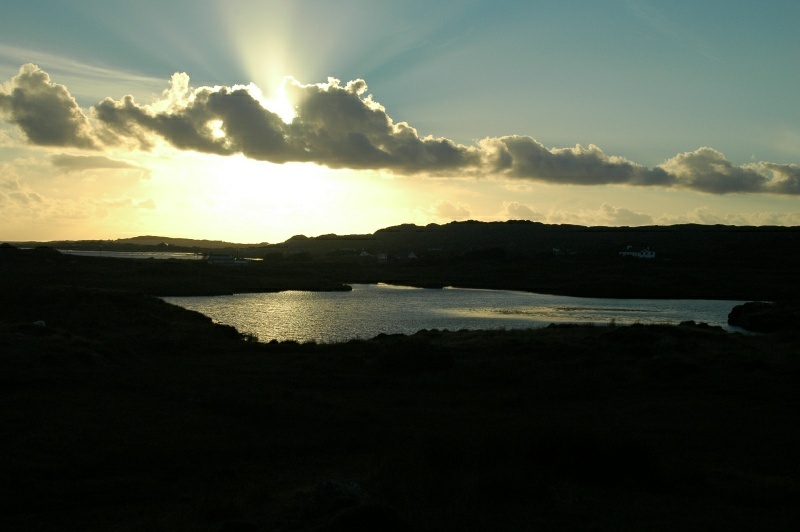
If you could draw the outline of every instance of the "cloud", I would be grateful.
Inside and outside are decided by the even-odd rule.
[[[150,199],[144,200],[137,202],[134,203],[134,206],[138,208],[152,210],[156,209],[156,205],[155,201],[151,198]]]
[[[0,180],[0,192],[5,191],[16,191],[21,189],[18,179],[14,177],[3,176]]]
[[[605,219],[608,225],[619,226],[636,226],[649,225],[653,224],[653,218],[649,215],[632,211],[628,209],[614,207],[604,202],[600,208],[600,212]]]
[[[655,222],[651,216],[624,208],[616,207],[604,202],[598,209],[584,209],[577,211],[558,210],[555,206],[545,213],[539,212],[532,206],[513,201],[503,203],[503,209],[500,214],[500,219],[519,219],[544,222],[550,224],[572,224],[590,226],[636,226],[651,225]]]
[[[11,135],[9,131],[4,128],[0,124],[0,148],[9,147],[13,147],[15,144],[15,142]]]
[[[314,161],[334,167],[379,168],[396,171],[403,174],[428,173],[466,169],[479,163],[479,150],[454,143],[447,139],[430,137],[420,138],[416,129],[404,122],[394,123],[383,107],[366,94],[367,86],[363,80],[354,80],[341,87],[339,80],[330,78],[326,84],[302,85],[296,82],[287,83],[286,90],[289,98],[297,102],[297,116],[288,127],[290,135],[301,143],[301,147]]]
[[[513,202],[504,202],[503,217],[511,219],[525,220],[538,221],[544,218],[543,214],[535,211],[533,208],[527,205],[515,201]]]
[[[762,192],[793,195],[800,194],[800,166],[789,164],[780,164],[765,162],[751,163],[738,166],[728,161],[722,153],[709,147],[702,147],[692,152],[681,153],[659,166],[673,176],[678,186],[715,194]]]
[[[7,121],[19,127],[33,144],[45,146],[65,146],[81,148],[95,148],[96,144],[91,135],[91,128],[87,118],[65,86],[52,83],[48,74],[33,64],[26,64],[20,68],[19,74],[0,87],[0,115]]]
[[[59,154],[51,157],[50,161],[52,165],[67,172],[72,172],[85,170],[108,169],[128,169],[143,170],[142,168],[127,162],[116,160],[103,156],[78,156],[66,154]]]
[[[296,103],[294,119],[289,124],[263,105],[253,87],[240,86],[191,89],[186,74],[176,74],[160,105],[140,105],[129,95],[118,101],[108,98],[94,107],[94,115],[104,128],[118,139],[134,138],[144,150],[154,145],[153,135],[178,148],[222,155],[242,154],[250,158],[278,163],[291,162],[313,162],[334,168],[385,169],[407,174],[465,168],[478,162],[477,149],[457,145],[448,139],[420,138],[416,130],[405,123],[394,124],[383,107],[364,94],[367,87],[363,80],[352,81],[343,86],[335,78],[321,84],[302,85],[294,80],[287,80],[284,89]]]
[[[707,207],[699,207],[684,214],[670,214],[659,217],[655,222],[661,225],[670,225],[692,223],[711,225],[715,224],[748,226],[795,226],[800,225],[800,211],[792,212],[766,212],[714,213]]]
[[[598,146],[590,145],[587,149],[580,145],[573,148],[548,149],[530,136],[505,136],[497,138],[487,138],[479,142],[483,156],[484,165],[491,172],[512,177],[535,179],[541,181],[560,184],[593,185],[612,184],[647,185],[671,186],[675,179],[661,168],[649,169],[617,156],[606,156]]]
[[[746,192],[754,192],[762,190],[768,182],[768,178],[751,165],[745,166],[736,166],[726,160],[723,154],[711,148],[704,147],[695,151],[680,154],[660,165],[676,178],[677,182],[686,187],[713,193]]]
[[[33,204],[41,204],[43,200],[42,196],[34,192],[22,191],[15,191],[7,194],[7,196],[11,201],[27,206]]]
[[[142,104],[129,95],[117,100],[108,97],[91,108],[88,119],[64,86],[53,84],[46,73],[30,63],[0,89],[0,116],[19,127],[35,145],[87,148],[115,145],[148,151],[163,141],[178,149],[221,155],[241,154],[252,159],[276,163],[309,162],[336,168],[384,170],[399,175],[488,178],[575,185],[618,185],[688,189],[709,194],[758,193],[800,195],[800,166],[763,162],[735,165],[719,151],[706,147],[677,155],[650,169],[620,156],[608,155],[595,145],[549,149],[532,137],[517,135],[486,138],[469,147],[445,138],[423,137],[407,122],[394,122],[384,107],[372,98],[363,79],[343,83],[331,77],[326,83],[304,84],[287,77],[283,89],[294,105],[294,116],[289,122],[268,108],[257,86],[243,85],[192,88],[186,73],[173,74],[170,87],[154,103]],[[65,162],[61,166],[103,164],[101,159]],[[633,212],[617,212],[614,216],[636,219]]]
[[[432,206],[431,211],[435,216],[450,220],[461,220],[469,218],[471,214],[468,206],[461,204],[455,204],[451,202],[443,200],[440,200]]]
[[[3,205],[3,214],[7,215],[13,208],[31,210],[44,202],[44,198],[38,193],[22,185],[16,177],[12,176],[5,176],[0,179],[0,205]]]
[[[66,231],[72,222],[80,221],[85,222],[108,216],[112,211],[116,217],[127,217],[136,210],[154,210],[157,204],[151,199],[138,199],[126,196],[115,196],[96,198],[85,195],[78,197],[74,196],[60,197],[44,191],[37,191],[15,179],[0,179],[0,237],[7,238],[14,234],[13,239],[40,238],[33,236],[39,227],[52,231]]]
[[[296,159],[296,155],[292,155],[285,142],[280,117],[266,109],[243,87],[202,88],[190,93],[186,74],[175,74],[172,79],[172,87],[163,94],[163,100],[151,106],[137,104],[132,96],[126,96],[118,102],[108,97],[93,108],[93,115],[100,123],[109,142],[121,142],[134,139],[141,149],[150,149],[154,144],[155,138],[162,138],[178,149],[223,155],[241,153],[251,158],[279,162],[285,162]]]
[[[152,199],[141,200],[137,201],[129,197],[123,197],[125,198],[108,199],[94,200],[90,200],[89,203],[94,206],[104,210],[110,208],[127,208],[134,207],[132,208],[152,210],[156,208],[156,202]]]
[[[13,46],[0,43],[0,68],[8,70],[24,63],[34,63],[40,65],[48,65],[47,70],[51,76],[57,76],[62,82],[69,86],[71,94],[79,101],[95,103],[107,95],[122,83],[132,91],[147,94],[156,94],[162,90],[164,82],[163,78],[149,77],[123,70],[103,67],[98,65],[79,61],[69,56],[56,53],[48,53],[38,49]]]

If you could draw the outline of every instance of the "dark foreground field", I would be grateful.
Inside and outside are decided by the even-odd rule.
[[[781,530],[794,530],[798,520],[800,426],[799,422],[797,335],[742,336],[700,326],[556,327],[531,331],[451,332],[430,331],[336,345],[259,344],[209,320],[146,295],[71,286],[44,286],[14,281],[4,283],[0,305],[0,521],[3,530]]]

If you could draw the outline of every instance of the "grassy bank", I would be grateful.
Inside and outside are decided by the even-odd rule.
[[[4,287],[0,309],[0,455],[0,520],[5,530],[559,530],[792,529],[797,522],[799,423],[797,336],[740,336],[701,326],[557,327],[530,331],[454,332],[424,331],[412,336],[387,336],[335,345],[259,344],[205,318],[146,295],[107,289],[17,283],[21,288]]]

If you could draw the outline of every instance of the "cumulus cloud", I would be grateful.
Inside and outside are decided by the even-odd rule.
[[[628,209],[615,207],[604,202],[601,206],[600,211],[605,220],[608,225],[619,226],[636,226],[649,225],[653,224],[653,218],[649,215],[643,213],[639,213]]]
[[[572,224],[590,226],[636,226],[651,225],[655,222],[652,217],[646,214],[636,212],[626,208],[616,207],[605,202],[597,209],[584,209],[576,211],[563,210],[553,207],[546,212],[539,212],[532,206],[513,201],[503,203],[503,209],[500,214],[501,219],[519,219],[544,222],[550,224]]]
[[[312,162],[335,168],[386,169],[405,174],[454,170],[477,164],[479,160],[477,149],[458,145],[446,139],[420,138],[416,130],[404,122],[395,124],[382,107],[365,94],[367,87],[363,80],[352,81],[342,86],[339,80],[330,78],[327,83],[304,85],[288,79],[283,89],[296,104],[294,118],[289,124],[265,107],[252,87],[239,86],[190,89],[186,74],[176,74],[160,105],[140,105],[129,95],[118,101],[107,98],[94,107],[94,115],[102,126],[119,140],[134,138],[144,150],[153,144],[153,134],[178,148],[222,155],[241,154],[254,159],[278,163],[291,162]]]
[[[89,121],[65,86],[52,83],[48,74],[34,65],[28,64],[22,66],[17,76],[0,86],[0,115],[5,120],[19,127],[33,144],[45,146],[65,146],[90,149],[96,147],[96,143],[92,136]]]
[[[618,156],[607,156],[598,146],[590,145],[587,149],[580,145],[573,148],[549,149],[530,136],[505,136],[498,138],[487,138],[479,142],[485,167],[491,172],[513,177],[530,178],[553,183],[585,185],[616,184],[671,186],[674,178],[661,168],[649,169]]]
[[[694,151],[679,154],[663,163],[660,167],[673,176],[677,185],[686,188],[717,194],[751,192],[764,192],[782,194],[800,194],[800,169],[797,165],[763,162],[735,165],[726,159],[722,153],[709,147],[702,147]]]
[[[16,177],[4,177],[0,179],[0,204],[4,205],[4,210],[8,210],[12,207],[30,208],[43,202],[43,198],[40,194],[21,185],[19,181]]]
[[[768,180],[765,176],[750,165],[746,166],[736,166],[726,160],[723,154],[711,148],[703,147],[693,152],[689,152],[677,155],[660,166],[676,177],[677,182],[684,186],[708,192],[724,193],[741,191],[754,192],[763,189]]]
[[[746,193],[800,194],[800,166],[763,162],[735,165],[718,151],[706,147],[678,155],[651,169],[624,158],[607,154],[595,145],[549,149],[532,137],[519,135],[485,138],[470,147],[445,138],[423,137],[407,122],[394,122],[385,109],[367,93],[366,81],[359,79],[344,83],[330,77],[326,83],[304,84],[289,78],[282,87],[294,105],[294,117],[287,122],[265,104],[258,87],[242,85],[192,88],[188,74],[176,73],[159,100],[143,105],[130,96],[103,99],[85,115],[64,86],[51,83],[48,74],[30,63],[0,89],[0,116],[21,129],[32,144],[84,148],[113,145],[148,150],[163,141],[178,149],[222,155],[242,154],[249,158],[276,163],[310,162],[334,168],[381,169],[400,175],[424,175],[485,178],[492,177],[557,184],[650,186],[682,188],[711,194]],[[637,213],[615,213],[620,217],[631,217]],[[82,164],[95,164],[87,159]]]
[[[540,220],[545,216],[541,213],[537,212],[530,206],[514,201],[512,202],[504,202],[503,216],[510,219],[525,220],[538,221]]]
[[[441,218],[449,220],[463,220],[469,218],[471,214],[468,206],[461,204],[455,204],[451,202],[443,200],[440,200],[432,206],[431,210],[434,215]]]

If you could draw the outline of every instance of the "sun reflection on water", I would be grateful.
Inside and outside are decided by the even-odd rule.
[[[207,297],[163,298],[168,302],[201,312],[218,322],[233,325],[241,332],[255,334],[261,340],[335,342],[358,338],[367,339],[382,333],[412,334],[422,329],[483,329],[543,327],[554,322],[609,324],[652,323],[676,323],[691,320],[725,327],[727,314],[739,301],[624,300],[575,298],[508,291],[457,289],[434,290],[380,285],[353,285],[353,292],[315,292],[287,291],[278,293]]]

